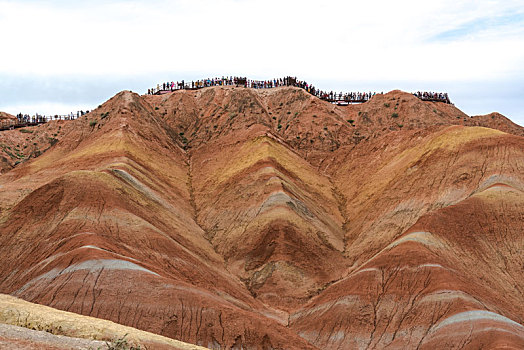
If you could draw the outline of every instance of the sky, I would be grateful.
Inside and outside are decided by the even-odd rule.
[[[445,91],[458,108],[471,116],[497,111],[524,126],[524,0],[431,0],[364,1],[332,0],[198,0],[74,1],[70,0],[10,1],[0,0],[0,110],[13,114],[20,113],[61,114],[94,108],[122,90],[130,90],[143,94],[148,88],[164,81],[191,80],[219,76],[246,76],[253,79],[269,79],[291,75],[307,81],[323,90],[385,92],[396,89],[407,91]]]

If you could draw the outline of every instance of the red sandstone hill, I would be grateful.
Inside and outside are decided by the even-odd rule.
[[[8,113],[4,112],[1,112],[0,110],[0,120],[14,120],[18,119],[14,116]]]
[[[12,169],[19,164],[39,156],[46,151],[65,135],[69,132],[69,129],[74,127],[74,123],[69,123],[65,121],[58,120],[36,126],[4,131],[0,131],[0,174],[5,173]]]
[[[499,114],[470,118],[452,105],[422,101],[400,90],[376,96],[364,104],[343,107],[326,103],[297,88],[253,89],[216,87],[193,91],[182,91],[160,96],[139,96],[125,90],[79,120],[64,122],[53,146],[39,157],[20,164],[0,176],[0,262],[0,292],[70,312],[96,317],[210,348],[311,349],[434,348],[522,348],[524,344],[523,226],[524,222],[524,130]],[[12,145],[22,134],[16,130],[1,135],[3,144]],[[42,125],[31,134],[48,132]]]

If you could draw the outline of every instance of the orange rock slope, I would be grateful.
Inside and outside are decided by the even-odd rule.
[[[14,116],[8,113],[0,111],[0,121],[5,120],[12,120],[14,121],[18,119]]]
[[[125,90],[83,118],[65,123],[60,140],[43,154],[0,176],[0,260],[0,292],[63,310],[104,319],[209,348],[299,349],[446,348],[524,348],[524,235],[524,146],[523,129],[499,114],[471,118],[451,105],[423,101],[399,91],[376,96],[367,103],[343,107],[326,103],[295,87],[260,90],[215,86],[197,91],[179,91],[163,96],[140,96]],[[1,139],[5,146],[17,141],[16,130]]]

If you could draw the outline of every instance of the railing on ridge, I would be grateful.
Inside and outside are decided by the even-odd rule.
[[[205,79],[188,82],[183,81],[179,82],[169,82],[158,84],[156,88],[148,89],[147,95],[159,95],[173,92],[179,90],[195,90],[213,86],[233,86],[260,89],[272,88],[286,86],[291,86],[298,87],[319,98],[328,102],[340,105],[345,105],[355,103],[362,103],[366,102],[378,93],[374,92],[355,92],[339,93],[332,91],[324,91],[317,89],[312,85],[304,81],[301,81],[294,77],[290,77],[268,80],[253,80],[242,77],[224,77],[220,78]],[[433,92],[415,92],[414,96],[424,101],[439,102],[451,104],[447,93]]]

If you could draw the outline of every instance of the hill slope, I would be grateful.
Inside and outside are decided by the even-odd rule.
[[[16,121],[17,119],[16,117],[8,113],[0,111],[0,121],[3,120],[11,120]]]
[[[61,139],[45,153],[0,176],[0,254],[4,268],[0,273],[0,291],[34,302],[85,315],[102,318],[183,341],[213,348],[281,348],[290,349],[383,348],[433,348],[440,345],[475,347],[523,346],[524,329],[522,253],[524,139],[521,128],[500,117],[469,117],[451,105],[423,101],[399,91],[377,96],[362,105],[333,106],[297,88],[255,89],[216,87],[157,96],[139,96],[125,90],[83,118],[68,122]]]

